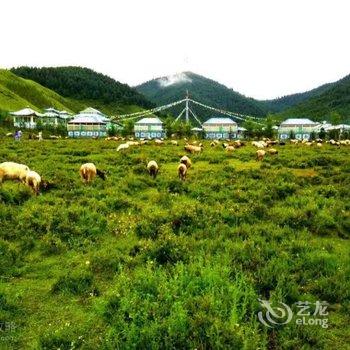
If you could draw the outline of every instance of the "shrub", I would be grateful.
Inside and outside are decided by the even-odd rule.
[[[169,182],[168,187],[168,191],[173,194],[183,194],[189,192],[188,186],[187,183],[183,182],[179,180],[173,180]]]
[[[87,273],[83,272],[76,272],[74,273],[70,273],[66,275],[60,277],[53,285],[51,289],[53,293],[63,293],[77,295],[82,295],[97,294],[98,292],[94,285],[94,280],[92,274]]]
[[[43,252],[43,254],[48,255],[54,255],[62,253],[65,249],[66,247],[65,245],[59,238],[52,234],[48,234],[43,237],[41,245],[41,248]]]
[[[10,189],[5,189],[3,185],[0,188],[0,202],[2,202],[6,204],[11,204],[20,205],[22,204],[31,198],[33,194],[29,188],[24,186],[25,185],[19,185],[13,186],[12,185]],[[18,187],[18,189],[15,188]]]
[[[176,237],[169,235],[171,236],[161,236],[154,245],[154,246],[149,252],[146,256],[151,259],[156,261],[159,265],[169,264],[173,264],[179,261],[184,261],[186,258],[186,251],[178,241]]]
[[[12,269],[17,260],[17,252],[13,249],[9,243],[3,240],[0,240],[0,273],[5,275],[9,273]]]

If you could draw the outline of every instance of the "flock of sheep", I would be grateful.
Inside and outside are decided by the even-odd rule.
[[[81,166],[79,171],[81,178],[84,183],[89,183],[97,176],[105,180],[106,176],[105,172],[99,169],[92,163],[86,163]],[[177,169],[179,178],[184,181],[186,177],[188,169],[191,167],[192,163],[189,157],[185,156],[181,157],[180,162]],[[147,170],[152,178],[156,178],[159,171],[159,167],[156,161],[152,160],[147,163]]]
[[[38,194],[40,189],[46,189],[54,186],[53,184],[42,180],[41,176],[36,172],[30,169],[26,165],[13,162],[4,162],[0,164],[0,184],[5,180],[18,180],[33,190],[35,194]],[[266,154],[273,155],[278,155],[278,150],[270,146],[278,145],[282,146],[287,143],[284,141],[278,141],[265,138],[262,141],[251,141],[252,146],[257,147],[256,156],[257,161],[262,161]],[[79,171],[81,179],[85,183],[90,183],[97,175],[104,180],[106,177],[105,171],[100,170],[92,163],[86,163],[81,166]],[[215,140],[210,143],[210,147],[215,147],[221,143],[226,152],[231,152],[238,148],[245,146],[246,142],[240,140],[223,142]],[[186,155],[180,158],[180,162],[177,168],[177,172],[180,179],[184,181],[186,178],[188,170],[192,164],[190,158]],[[185,137],[185,142],[184,150],[191,154],[198,154],[202,152],[204,148],[203,144],[194,141],[190,144]],[[136,141],[132,139],[119,145],[117,149],[118,152],[125,150],[133,146],[140,146],[152,142],[148,140]],[[291,139],[290,144],[303,144],[307,146],[313,146],[322,147],[324,142],[321,138],[314,141],[302,140],[303,141]],[[147,165],[147,169],[150,175],[155,179],[159,170],[159,166],[155,160],[151,160]],[[350,146],[350,140],[334,141],[336,140],[330,140],[325,142],[333,146]],[[155,145],[163,145],[166,141],[157,139],[153,141]],[[171,139],[170,144],[178,146],[179,142]],[[118,137],[110,137],[105,139],[119,141]]]
[[[50,186],[49,182],[43,181],[41,177],[36,171],[30,170],[28,166],[21,164],[13,162],[4,162],[0,164],[0,184],[5,180],[18,180],[23,183],[29,187],[38,195],[40,188],[46,189]]]

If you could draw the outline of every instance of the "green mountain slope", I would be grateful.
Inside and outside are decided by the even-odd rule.
[[[280,114],[290,116],[310,117],[316,120],[320,121],[325,119],[330,120],[331,115],[335,113],[339,115],[341,121],[350,123],[350,74],[335,83],[333,83],[331,87],[324,92],[284,111]]]
[[[62,110],[66,110],[75,112],[83,108],[84,104],[80,102],[67,99],[64,98],[55,92],[42,86],[36,82],[19,77],[7,70],[0,69],[0,109],[6,111],[12,111],[27,107],[28,106],[35,109],[42,109],[48,107],[53,107]]]
[[[24,78],[33,80],[65,97],[80,101],[96,101],[97,104],[107,106],[116,109],[120,106],[129,105],[136,105],[145,108],[152,108],[154,105],[134,89],[125,84],[120,83],[109,77],[87,68],[77,67],[45,67],[41,68],[29,67],[20,67],[11,69],[12,72]]]
[[[288,95],[278,98],[270,100],[266,100],[262,101],[266,106],[269,112],[281,112],[287,109],[303,102],[311,98],[318,96],[332,88],[336,83],[329,83],[318,87],[309,91]]]
[[[161,105],[178,100],[183,99],[188,89],[191,98],[198,101],[211,106],[239,113],[262,117],[266,115],[267,109],[264,104],[256,100],[244,96],[236,92],[217,82],[191,72],[185,72],[173,76],[158,78],[144,83],[136,87],[137,90],[158,105]],[[214,113],[196,107],[197,114],[202,120]]]

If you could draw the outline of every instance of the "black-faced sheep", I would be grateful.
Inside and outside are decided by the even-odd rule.
[[[96,167],[93,163],[84,163],[80,168],[80,175],[83,181],[83,182],[88,183],[92,181],[96,176],[96,175],[105,180],[105,172],[101,171],[98,169]]]
[[[25,181],[26,185],[31,188],[34,192],[35,194],[39,194],[39,192],[42,180],[40,175],[37,172],[30,170],[26,172],[26,176]]]
[[[189,157],[185,155],[186,156],[181,157],[180,162],[181,164],[185,164],[187,169],[189,169],[191,167],[192,163]]]
[[[156,161],[153,160],[149,162],[147,166],[147,169],[151,177],[153,177],[155,179],[158,173],[159,169],[158,164],[157,165]]]
[[[179,163],[178,170],[178,174],[179,178],[183,181],[185,181],[187,172],[187,168],[185,164],[181,163],[180,165]]]
[[[266,153],[264,150],[259,150],[257,151],[256,152],[257,160],[260,161],[262,161]]]

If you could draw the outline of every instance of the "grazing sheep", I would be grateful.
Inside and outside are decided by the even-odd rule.
[[[278,150],[274,149],[275,148],[270,148],[269,150],[268,148],[268,153],[271,155],[277,155],[278,154]]]
[[[292,144],[298,144],[299,142],[299,140],[297,139],[291,139],[290,142]]]
[[[215,147],[216,145],[216,143],[214,141],[210,143],[210,145],[211,147]]]
[[[231,145],[227,145],[229,146],[225,147],[226,152],[231,152],[235,150],[235,147]]]
[[[29,170],[30,170],[29,167],[23,164],[19,164],[14,162],[4,162],[0,164],[0,183],[7,179],[16,180],[18,180],[22,182],[25,182],[26,175]]]
[[[126,144],[128,144],[130,146],[138,146],[141,144],[137,141],[127,141]]]
[[[261,148],[265,148],[267,146],[266,142],[262,141],[253,141],[252,144],[254,147]]]
[[[202,151],[203,147],[203,145],[201,146],[196,146],[188,144],[186,144],[184,148],[187,152],[192,153],[200,153]]]
[[[180,165],[179,163],[178,170],[178,174],[179,178],[183,181],[185,181],[187,172],[187,168],[185,164],[181,163]]]
[[[271,147],[270,146],[278,144],[278,141],[272,140],[268,140],[267,142],[266,140],[267,146],[267,147]]]
[[[336,141],[332,139],[328,142],[333,146],[340,146],[340,142]]]
[[[155,139],[154,142],[156,145],[163,145],[164,143],[164,141],[163,140]]]
[[[258,161],[262,161],[266,153],[264,150],[258,150],[257,152],[256,150],[257,160]]]
[[[155,179],[158,173],[159,168],[157,163],[155,163],[157,162],[153,160],[149,162],[147,166],[147,169],[150,175],[151,176]]]
[[[96,175],[105,180],[105,172],[101,171],[98,169],[96,167],[93,163],[85,163],[80,167],[80,171],[79,171],[83,182],[88,183],[92,181],[95,177]]]
[[[235,148],[239,148],[242,147],[242,144],[240,140],[235,140],[233,143],[233,144]]]
[[[54,135],[50,135],[49,138],[52,139],[56,139],[54,140],[61,139],[61,136]]]
[[[105,140],[110,141],[118,141],[119,139],[119,138],[115,136],[112,136],[105,138]]]
[[[317,145],[317,147],[322,147],[324,145],[322,143],[318,142]]]
[[[130,147],[128,143],[122,143],[124,144],[120,144],[117,149],[117,152],[127,149]]]
[[[147,140],[142,140],[141,142],[140,140],[140,145],[145,145],[149,143],[149,141]]]
[[[33,190],[36,195],[38,195],[41,184],[41,177],[37,172],[30,170],[26,172],[25,184]]]
[[[186,156],[181,157],[180,162],[181,164],[185,164],[187,169],[189,169],[191,167],[192,163],[190,159],[190,158],[185,155]]]
[[[178,141],[174,140],[171,140],[171,144],[175,146],[178,146]]]

